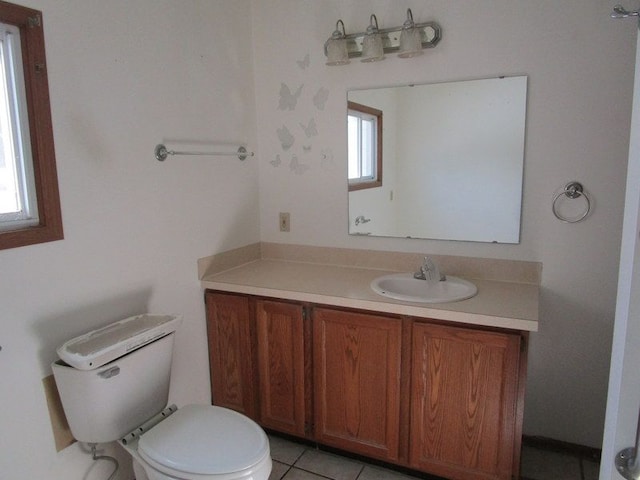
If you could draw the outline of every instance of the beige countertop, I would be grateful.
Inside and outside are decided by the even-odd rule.
[[[433,304],[421,304],[397,301],[374,293],[370,286],[371,281],[379,276],[397,272],[396,271],[289,261],[261,259],[219,273],[204,275],[201,282],[203,288],[337,306],[462,323],[527,331],[538,331],[539,286],[534,284],[505,282],[475,279],[470,279],[478,288],[478,294],[470,299],[456,302]]]

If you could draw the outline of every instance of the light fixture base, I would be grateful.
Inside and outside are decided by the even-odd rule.
[[[423,23],[416,23],[414,27],[418,30],[421,38],[421,43],[422,49],[434,48],[439,43],[442,38],[442,27],[436,22],[427,22]],[[400,39],[403,26],[380,29],[378,31],[382,38],[383,48],[384,54],[398,53],[400,50]],[[348,58],[358,58],[362,57],[364,36],[366,36],[366,32],[360,32],[344,35],[347,45]],[[324,48],[325,56],[327,56],[327,44],[330,40],[326,40]]]

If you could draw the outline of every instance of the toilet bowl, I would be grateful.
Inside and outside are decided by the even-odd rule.
[[[120,444],[133,457],[136,480],[267,480],[272,467],[267,436],[261,428],[250,419],[233,411],[220,407],[204,405],[188,405],[179,409],[173,414],[132,441],[121,440]]]
[[[179,409],[173,406],[167,408],[174,337],[180,316],[143,314],[123,320],[67,341],[57,351],[60,357],[52,366],[61,400],[72,434],[78,441],[93,444],[117,441],[132,457],[136,480],[267,480],[272,467],[268,439],[264,431],[251,419],[234,411],[210,405],[186,405]]]

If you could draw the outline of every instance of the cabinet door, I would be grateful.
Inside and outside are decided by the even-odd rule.
[[[512,479],[514,449],[520,447],[515,437],[516,427],[516,409],[520,337],[515,335],[468,330],[463,328],[414,323],[413,332],[410,463],[412,467],[449,478],[462,480],[481,479]]]
[[[313,311],[314,386],[316,439],[322,443],[358,453],[391,461],[397,460],[399,440],[400,373],[401,359],[401,320],[382,316],[319,308]]]
[[[244,296],[217,293],[208,291],[206,295],[208,341],[212,395],[212,404],[232,409],[256,419],[256,410],[253,363],[251,344],[251,320],[249,298]]]
[[[265,426],[283,432],[301,436],[305,435],[305,374],[304,349],[303,306],[281,302],[258,300],[256,304],[257,336],[258,342],[258,371],[260,391],[260,423]]]

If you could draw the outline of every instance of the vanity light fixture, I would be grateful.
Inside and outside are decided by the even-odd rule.
[[[338,20],[336,24],[336,28],[331,37],[325,44],[325,53],[327,57],[326,65],[333,66],[338,65],[342,65],[350,63],[347,48],[347,43],[344,24],[342,20]],[[341,25],[342,30],[339,29]]]
[[[373,62],[385,59],[384,55],[382,37],[379,31],[376,14],[371,14],[370,19],[370,23],[366,30],[362,45],[362,55],[361,62]]]
[[[348,64],[350,58],[360,58],[364,62],[371,62],[385,58],[383,54],[397,53],[400,58],[410,58],[421,54],[423,49],[436,47],[442,37],[442,30],[439,24],[435,22],[414,23],[412,11],[407,8],[407,18],[402,26],[380,29],[378,25],[377,18],[373,13],[370,17],[370,23],[365,32],[346,34],[343,20],[337,20],[336,29],[324,45],[324,51],[327,58],[326,64],[331,66]]]
[[[420,30],[416,28],[413,18],[411,9],[407,9],[407,18],[403,25],[402,31],[400,37],[400,43],[398,56],[402,58],[408,58],[422,54],[421,34]]]

